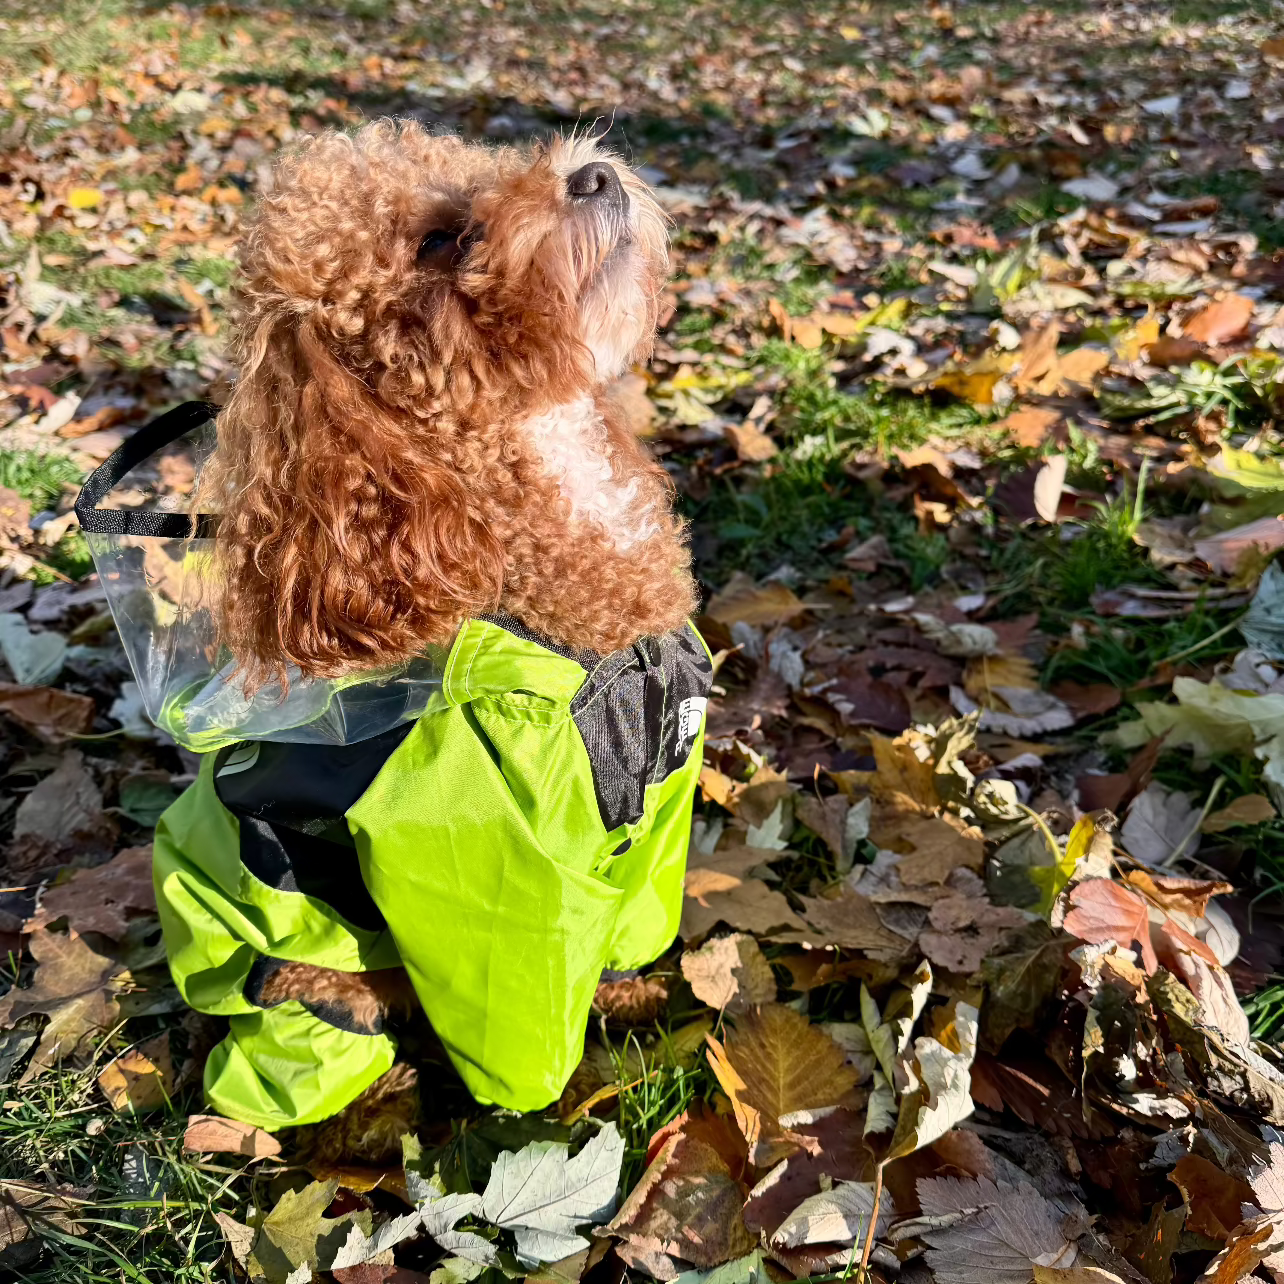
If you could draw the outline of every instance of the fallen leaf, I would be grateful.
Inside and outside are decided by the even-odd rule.
[[[1195,541],[1194,553],[1218,575],[1231,576],[1246,557],[1255,554],[1271,554],[1284,546],[1284,515],[1270,515]]]
[[[575,1229],[582,1224],[606,1222],[615,1211],[617,1182],[624,1153],[624,1141],[614,1123],[609,1123],[593,1136],[578,1154],[572,1158],[565,1143],[534,1141],[517,1152],[502,1152],[495,1161],[479,1208],[481,1218],[514,1234],[516,1258],[526,1266],[558,1261],[588,1246]]]
[[[0,653],[9,667],[18,686],[40,686],[50,684],[62,670],[68,645],[62,635],[54,631],[36,632],[29,630],[25,617],[12,613],[0,613]]]
[[[1233,1177],[1205,1158],[1194,1154],[1183,1155],[1167,1176],[1179,1189],[1188,1207],[1185,1230],[1225,1242],[1242,1220],[1240,1209],[1242,1204],[1254,1202],[1254,1192],[1248,1184]]]
[[[210,1115],[191,1115],[183,1136],[183,1150],[204,1153],[235,1153],[257,1158],[278,1155],[281,1148],[277,1139],[265,1131],[247,1123]]]
[[[955,1002],[953,1019],[941,1032],[940,1037],[921,1036],[914,1040],[912,1061],[906,1067],[909,1082],[901,1098],[895,1129],[886,1156],[888,1160],[911,1154],[938,1139],[972,1113],[971,1066],[977,1051],[978,1011],[968,1003]]]
[[[777,987],[773,971],[753,937],[738,933],[708,941],[697,950],[684,953],[681,959],[681,969],[697,999],[717,1009],[737,1013],[753,1006],[775,1002]]]
[[[787,586],[777,581],[769,581],[760,585],[743,572],[737,572],[720,593],[714,596],[705,608],[705,615],[727,626],[738,623],[762,626],[769,626],[786,622],[801,614],[807,608]]]
[[[803,911],[810,933],[804,933],[807,943],[815,947],[833,946],[862,952],[866,956],[888,962],[901,958],[909,951],[912,943],[909,939],[885,927],[873,903],[865,895],[842,886],[838,895],[831,897],[802,897]]]
[[[175,1091],[175,1076],[171,1057],[168,1033],[162,1033],[110,1061],[98,1075],[98,1085],[114,1111],[131,1110],[138,1113],[166,1106]]]
[[[24,686],[0,681],[0,711],[49,742],[56,743],[67,737],[88,733],[92,729],[96,708],[93,698],[46,686]]]
[[[155,915],[156,905],[152,879],[152,847],[125,848],[104,865],[73,871],[67,881],[49,887],[42,897],[38,909],[24,924],[24,931],[34,931],[64,917],[76,932],[95,931],[116,940],[123,940],[131,922],[142,916]]]
[[[309,1279],[313,1270],[326,1269],[347,1238],[351,1227],[355,1225],[369,1233],[372,1219],[369,1211],[348,1212],[337,1218],[328,1218],[323,1215],[333,1201],[338,1189],[337,1181],[313,1182],[299,1191],[287,1190],[260,1223],[247,1263],[252,1278],[256,1272],[273,1284],[285,1284],[291,1277]],[[308,1267],[308,1274],[296,1277],[295,1272],[304,1267]]]
[[[1205,914],[1212,897],[1233,892],[1233,885],[1219,880],[1195,879],[1155,874],[1145,870],[1127,870],[1123,876],[1126,883],[1141,893],[1150,903],[1163,910],[1183,913],[1197,919]]]
[[[1221,345],[1243,333],[1252,317],[1255,305],[1252,298],[1232,292],[1205,306],[1182,324],[1185,337],[1210,346]]]
[[[938,1284],[1029,1284],[1036,1265],[1053,1268],[1073,1267],[1077,1256],[1076,1238],[1087,1229],[1086,1217],[1074,1236],[1067,1234],[1065,1213],[1029,1184],[1000,1182],[985,1178],[928,1177],[916,1183],[922,1215],[897,1228],[897,1235],[918,1234],[927,1244],[926,1260]]]
[[[730,423],[725,425],[723,430],[725,435],[731,442],[739,459],[749,462],[760,462],[773,458],[778,452],[778,447],[772,438],[757,425],[747,419],[740,423]]]
[[[701,1129],[688,1122],[668,1134],[653,1151],[647,1169],[613,1219],[600,1233],[614,1235],[624,1242],[616,1246],[627,1265],[663,1279],[673,1279],[681,1265],[706,1270],[746,1255],[757,1241],[745,1226],[742,1213],[746,1190],[734,1174],[720,1148],[701,1135]]]
[[[692,883],[690,872],[683,904],[680,933],[686,941],[701,939],[719,923],[760,936],[768,936],[783,930],[805,930],[807,926],[792,908],[784,895],[758,878],[735,878],[730,887],[724,884],[734,876],[719,874],[720,885],[715,887],[707,881]]]
[[[858,1236],[864,1238],[875,1213],[874,1187],[872,1183],[841,1181],[803,1201],[771,1235],[771,1244],[779,1248],[792,1248],[815,1244],[832,1244],[841,1247],[836,1265],[841,1265]],[[895,1206],[890,1197],[884,1196],[878,1203],[875,1235],[881,1237],[895,1216]]]
[[[1128,949],[1135,942],[1139,944],[1144,967],[1148,974],[1157,971],[1158,964],[1150,938],[1149,915],[1146,902],[1135,893],[1107,879],[1095,878],[1079,883],[1070,892],[1071,908],[1064,920],[1064,929],[1080,939],[1096,944],[1112,941]]]
[[[771,1004],[738,1017],[735,1029],[726,1034],[724,1044],[709,1036],[708,1060],[723,1090],[731,1100],[737,1122],[749,1146],[751,1162],[761,1168],[783,1157],[797,1148],[780,1119],[795,1112],[840,1104],[856,1086],[856,1072],[847,1064],[842,1049],[804,1017],[783,1005]]]
[[[1120,842],[1137,861],[1153,866],[1162,866],[1174,860],[1194,855],[1199,847],[1199,814],[1188,796],[1180,791],[1170,790],[1158,782],[1152,782],[1130,805],[1120,830]]]
[[[0,999],[0,1028],[8,1028],[28,1014],[39,1013],[49,1016],[38,1045],[18,1083],[28,1082],[38,1071],[79,1053],[88,1037],[109,1030],[121,1019],[116,996],[127,975],[117,961],[94,952],[76,932],[56,933],[43,928],[30,936],[29,951],[38,964],[30,984],[25,988],[13,988]]]
[[[992,430],[1007,432],[1018,446],[1027,449],[1036,449],[1044,444],[1050,432],[1064,418],[1060,412],[1046,407],[1030,406],[1013,412],[991,425]]]
[[[1200,825],[1203,833],[1220,833],[1237,826],[1255,826],[1274,819],[1277,813],[1271,801],[1262,794],[1250,794],[1241,796],[1225,807],[1209,814]]]
[[[969,975],[978,970],[1008,932],[1029,922],[1028,916],[1019,909],[991,904],[975,896],[954,896],[935,901],[929,912],[930,930],[919,932],[918,946],[930,961],[945,970]]]

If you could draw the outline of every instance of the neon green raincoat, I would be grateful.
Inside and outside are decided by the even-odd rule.
[[[356,1029],[348,1012],[292,1000],[267,1005],[262,996],[267,978],[288,960],[356,972],[404,965],[429,1019],[467,1087],[481,1101],[526,1111],[557,1099],[580,1058],[589,1006],[603,970],[631,970],[656,958],[675,937],[711,666],[707,650],[692,626],[604,657],[557,646],[504,615],[468,621],[447,652],[359,684],[295,684],[287,698],[266,691],[248,701],[211,661],[213,632],[182,577],[209,565],[204,529],[169,515],[103,510],[94,506],[133,464],[209,410],[189,405],[150,425],[89,480],[77,508],[149,713],[182,743],[204,752],[198,778],[162,816],[155,834],[154,882],[172,975],[185,1000],[198,1011],[229,1016],[231,1031],[206,1062],[208,1103],[221,1113],[270,1129],[318,1121],[342,1109],[393,1064],[395,1045],[387,1031]]]

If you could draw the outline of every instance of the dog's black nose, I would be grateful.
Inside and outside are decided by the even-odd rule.
[[[570,175],[567,181],[568,195],[576,202],[598,201],[621,206],[625,199],[624,191],[614,167],[607,162],[595,161],[585,165]]]

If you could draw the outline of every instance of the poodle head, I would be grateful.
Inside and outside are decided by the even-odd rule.
[[[331,132],[309,140],[284,158],[245,233],[231,340],[240,374],[218,424],[218,447],[202,484],[204,501],[223,513],[219,542],[222,635],[253,682],[296,668],[307,676],[335,676],[398,662],[448,640],[464,618],[502,608],[553,639],[604,652],[679,625],[694,603],[688,557],[667,479],[612,411],[605,385],[651,349],[668,255],[663,215],[642,180],[590,138],[559,139],[529,150],[485,148],[430,134],[416,123],[380,121],[349,135]]]

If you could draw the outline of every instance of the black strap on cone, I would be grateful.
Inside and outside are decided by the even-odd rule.
[[[171,409],[135,432],[88,476],[74,505],[80,528],[87,533],[143,536],[166,538],[213,538],[218,524],[217,515],[161,512],[132,509],[101,509],[96,507],[126,475],[152,454],[215,417],[221,408],[208,402],[190,401]]]

